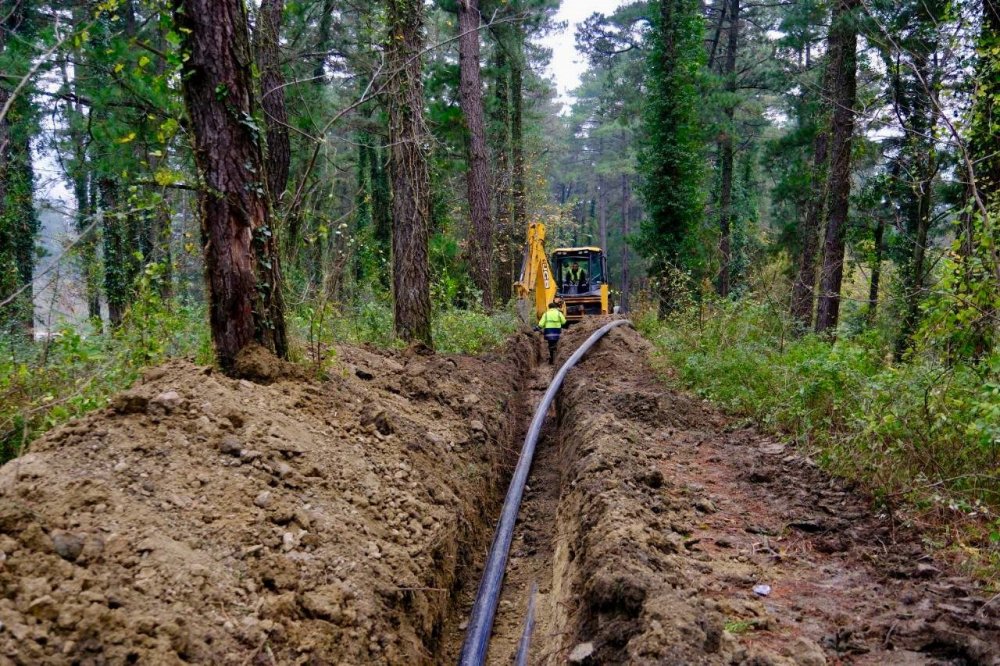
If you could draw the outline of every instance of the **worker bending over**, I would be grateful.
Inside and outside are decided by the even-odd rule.
[[[561,334],[561,329],[566,323],[566,319],[556,302],[551,302],[549,306],[548,310],[543,314],[538,324],[548,345],[549,351],[549,364],[553,366],[557,347]]]

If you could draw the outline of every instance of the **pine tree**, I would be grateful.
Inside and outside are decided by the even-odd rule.
[[[195,142],[195,157],[205,185],[199,196],[203,220],[206,273],[209,289],[211,331],[220,365],[227,371],[234,371],[237,354],[253,340],[284,357],[288,354],[278,257],[266,188],[262,130],[254,120],[258,110],[253,92],[247,16],[242,0],[175,0],[174,18],[184,36],[186,54],[182,84]]]
[[[642,222],[637,250],[648,260],[650,276],[659,281],[661,311],[668,311],[676,305],[676,274],[691,264],[685,245],[692,230],[698,227],[704,215],[704,201],[702,153],[704,144],[699,115],[699,81],[705,57],[703,45],[703,20],[698,12],[698,3],[693,0],[660,0],[654,22],[648,80],[649,94],[645,109],[643,145],[639,162],[643,176],[642,191],[648,217]]]
[[[424,120],[421,52],[423,48],[423,5],[421,0],[386,0],[388,27],[387,63],[391,77],[388,95],[390,152],[389,167],[392,184],[393,229],[392,234],[394,325],[396,333],[401,339],[431,344],[431,312],[428,249],[430,217],[430,182],[426,151],[427,133]]]

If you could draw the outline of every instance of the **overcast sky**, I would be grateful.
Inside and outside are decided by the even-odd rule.
[[[556,81],[560,98],[565,101],[568,93],[578,85],[582,74],[586,69],[585,59],[575,50],[575,36],[577,25],[596,11],[607,15],[630,0],[563,0],[555,17],[556,21],[566,21],[568,24],[566,28],[543,39],[541,43],[552,50],[552,59],[549,69]]]

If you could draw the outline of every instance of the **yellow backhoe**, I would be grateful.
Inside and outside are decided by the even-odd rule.
[[[605,254],[601,248],[592,246],[583,247],[559,248],[553,251],[551,265],[545,251],[545,225],[539,222],[529,224],[519,280],[514,285],[518,300],[518,309],[522,318],[535,324],[552,301],[559,302],[569,322],[578,321],[586,316],[609,314],[609,292]]]

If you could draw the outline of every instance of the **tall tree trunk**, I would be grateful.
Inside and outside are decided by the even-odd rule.
[[[150,234],[153,241],[152,251],[147,260],[158,263],[161,268],[158,286],[159,295],[164,302],[173,298],[173,259],[171,245],[172,238],[171,227],[171,192],[164,187],[161,191],[161,203],[151,215]],[[148,146],[144,158],[149,166],[149,172],[155,174],[161,165],[167,158],[151,153]],[[156,48],[163,51],[167,44],[161,22],[156,32]],[[166,59],[156,58],[155,70],[158,76],[165,76],[168,64]],[[162,147],[165,154],[167,146]]]
[[[20,292],[13,302],[0,308],[0,326],[6,331],[31,336],[34,324],[33,278],[35,261],[35,239],[39,226],[33,199],[34,174],[30,146],[32,131],[30,90],[21,90],[18,98],[11,100],[7,80],[0,87],[0,108],[11,102],[8,112],[0,122],[0,300]],[[8,55],[8,50],[17,50],[17,42],[29,28],[27,3],[21,2],[0,10],[0,54]],[[14,43],[10,43],[10,36],[14,36]]]
[[[831,51],[830,57],[836,63],[832,85],[834,107],[831,130],[831,156],[829,202],[816,326],[817,333],[833,332],[838,324],[850,193],[851,153],[856,97],[856,56],[857,34],[855,11],[861,0],[837,0],[830,32],[837,34],[835,51]]]
[[[880,282],[884,248],[883,247],[884,241],[885,219],[881,214],[877,216],[876,225],[873,231],[874,254],[872,259],[870,285],[866,318],[869,326],[873,325],[876,318],[879,295]]]
[[[372,227],[372,170],[371,165],[373,149],[371,145],[372,139],[371,135],[366,132],[360,132],[358,136],[357,164],[356,169],[355,214],[355,237],[364,238],[366,231]],[[364,271],[364,257],[357,250],[354,255],[354,275],[356,282],[360,283],[366,278]]]
[[[236,356],[254,340],[284,358],[288,354],[279,264],[268,199],[264,191],[265,168],[258,133],[243,120],[255,114],[247,20],[243,0],[174,0],[174,19],[184,38],[189,58],[184,64],[181,82],[194,137],[195,158],[204,186],[199,197],[210,309],[210,326],[218,360],[224,371],[234,372]]]
[[[102,226],[104,269],[104,287],[108,309],[110,327],[116,328],[122,323],[126,311],[132,300],[131,296],[132,278],[135,272],[132,266],[134,262],[134,248],[131,243],[129,224],[124,215],[118,212],[119,187],[117,182],[109,176],[102,176],[98,182],[99,198]]]
[[[100,320],[100,279],[97,259],[96,228],[87,232],[93,220],[93,210],[90,193],[92,168],[88,163],[85,138],[82,128],[88,111],[81,102],[77,79],[70,80],[68,65],[70,58],[68,53],[61,66],[64,87],[77,93],[76,98],[69,106],[68,130],[73,156],[68,174],[71,181],[76,208],[75,221],[76,230],[80,237],[77,242],[79,257],[79,268],[84,288],[84,299],[87,304],[88,318],[95,323]],[[72,11],[73,25],[79,25],[85,21],[85,9],[77,4]],[[80,48],[71,53],[77,68],[83,67],[84,54]],[[155,173],[155,165],[151,162],[150,171]]]
[[[99,321],[101,316],[100,303],[100,284],[97,257],[96,228],[90,228],[93,221],[93,207],[91,206],[90,183],[84,152],[82,146],[77,152],[77,161],[72,179],[74,196],[77,205],[76,212],[76,231],[82,235],[79,241],[80,255],[80,268],[84,285],[84,296],[87,304],[88,318],[95,322]]]
[[[597,199],[598,233],[599,231],[600,246],[605,253],[608,253],[607,203],[607,185],[603,175],[599,173],[597,181],[598,192]]]
[[[267,130],[267,176],[268,193],[275,211],[287,187],[290,165],[290,145],[284,87],[284,80],[280,66],[279,39],[282,19],[284,0],[262,0],[255,32],[255,42],[256,60],[260,77],[261,103]],[[290,227],[288,242],[294,245],[295,239]]]
[[[392,183],[393,232],[392,236],[394,319],[395,333],[404,340],[431,343],[431,315],[428,249],[430,210],[429,172],[424,147],[427,139],[423,113],[423,96],[421,52],[423,48],[423,0],[386,0],[389,35],[389,42],[386,48],[388,70],[394,74],[388,91],[389,133],[391,152],[389,166]]]
[[[391,246],[392,224],[392,213],[391,190],[388,171],[386,164],[386,150],[373,144],[370,155],[370,159],[372,190],[372,212],[375,238],[381,250],[388,252]]]
[[[790,313],[803,332],[812,327],[815,301],[820,233],[828,199],[829,173],[829,115],[824,111],[818,111],[817,132],[813,139],[813,164],[811,169],[809,197],[806,205],[804,218],[799,231],[799,237],[801,245],[796,276],[793,282]],[[821,87],[823,100],[831,97],[836,65],[833,55],[837,50],[838,33],[831,31],[828,37],[828,54]]]
[[[493,130],[494,164],[493,184],[495,195],[496,228],[498,233],[497,290],[500,303],[506,303],[511,299],[517,255],[516,245],[524,239],[517,236],[526,230],[513,226],[511,203],[511,105],[509,79],[510,75],[510,65],[505,46],[499,43],[494,51],[496,78],[494,90],[494,102],[491,126]]]
[[[628,311],[630,299],[629,251],[628,237],[630,233],[630,218],[631,210],[630,191],[627,174],[622,174],[622,232],[623,238],[622,261],[621,308],[624,311]]]
[[[478,0],[458,0],[458,11],[460,88],[460,101],[468,136],[468,168],[466,174],[468,199],[471,221],[471,228],[468,258],[473,282],[482,294],[482,306],[492,310],[494,289],[492,272],[494,231],[490,213],[489,193],[490,189],[480,66],[480,48],[479,33],[480,17]]]
[[[715,60],[723,26],[727,15],[728,7],[728,3],[723,2],[719,8],[719,16],[714,29],[713,37],[710,44],[708,53],[709,53],[707,68],[709,71],[713,71],[715,64]]]
[[[733,216],[732,199],[734,163],[734,122],[737,86],[736,61],[738,45],[740,5],[739,0],[729,0],[729,14],[728,41],[725,66],[726,83],[725,88],[730,98],[726,103],[725,110],[727,125],[720,142],[721,181],[720,204],[720,248],[721,262],[718,287],[718,293],[723,298],[728,297],[730,292],[731,266],[731,232]]]
[[[335,0],[324,0],[323,6],[317,33],[317,54],[313,70],[314,85],[324,85],[326,81],[325,71],[331,39],[331,27],[335,5]]]
[[[792,291],[791,314],[803,330],[811,328],[815,301],[815,290],[817,275],[821,221],[825,213],[828,195],[828,150],[829,134],[827,128],[821,128],[814,139],[813,146],[814,159],[811,177],[810,195],[800,233],[801,245],[798,268]]]
[[[526,233],[527,226],[526,213],[525,164],[523,133],[523,108],[524,48],[524,31],[519,25],[512,28],[516,41],[516,54],[511,65],[511,110],[512,181],[511,185],[513,204],[513,228],[516,233]]]
[[[989,213],[985,218],[978,204],[973,204],[971,212],[965,216],[962,243],[961,283],[966,295],[962,307],[968,313],[975,313],[969,324],[968,337],[969,353],[975,361],[984,358],[993,350],[1000,331],[996,294],[1000,287],[1000,172],[1000,134],[997,130],[997,120],[1000,116],[1000,0],[983,0],[981,26],[976,45],[979,58],[976,67],[974,102],[971,111],[969,153],[975,164],[975,181],[968,183],[966,190],[971,204],[978,195]]]

